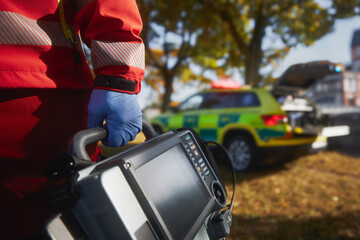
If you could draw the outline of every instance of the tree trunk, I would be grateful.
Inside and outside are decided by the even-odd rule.
[[[262,41],[265,35],[265,29],[267,21],[266,16],[266,1],[263,0],[258,8],[256,18],[255,26],[252,38],[250,45],[250,52],[247,56],[245,67],[245,77],[246,83],[252,86],[258,86],[261,81],[261,75],[259,74],[260,66],[262,61],[263,55],[262,45]]]
[[[173,92],[173,75],[169,74],[165,74],[164,76],[165,82],[165,87],[164,85],[165,91],[163,97],[162,108],[161,106],[161,111],[164,112],[168,111],[170,108],[171,96]]]
[[[253,52],[252,52],[249,58],[246,59],[245,68],[245,78],[246,84],[253,86],[257,86],[261,79],[261,77],[259,73],[260,65],[260,61],[258,61],[258,60],[255,53]]]

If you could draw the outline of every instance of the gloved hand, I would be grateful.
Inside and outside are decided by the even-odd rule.
[[[106,126],[108,130],[108,135],[107,139],[103,140],[102,143],[107,146],[114,147],[127,145],[128,141],[132,141],[142,129],[142,113],[138,101],[137,96],[129,94],[114,91],[110,91],[99,89],[94,89],[91,94],[90,100],[88,106],[88,128],[103,126],[104,118],[106,121]]]

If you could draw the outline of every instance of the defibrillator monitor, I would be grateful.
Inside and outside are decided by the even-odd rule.
[[[138,146],[134,147],[99,164],[94,168],[95,172],[100,172],[115,165],[119,166],[128,183],[147,218],[149,223],[149,228],[153,233],[155,239],[193,239],[208,216],[215,211],[225,207],[226,203],[226,195],[224,189],[202,149],[199,146],[192,132],[186,130],[179,132],[168,132],[152,139]]]

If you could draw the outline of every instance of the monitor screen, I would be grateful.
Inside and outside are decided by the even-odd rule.
[[[142,165],[135,170],[139,183],[148,199],[156,209],[174,239],[183,239],[194,223],[198,218],[211,198],[210,194],[205,188],[201,178],[192,164],[189,160],[182,146],[179,144],[169,150]]]

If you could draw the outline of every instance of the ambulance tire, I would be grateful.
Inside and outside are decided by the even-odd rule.
[[[253,169],[257,166],[257,160],[255,151],[256,147],[252,139],[248,136],[244,134],[236,134],[232,136],[226,141],[225,146],[229,153],[230,157],[232,161],[233,168],[237,171],[244,171],[248,170]]]

